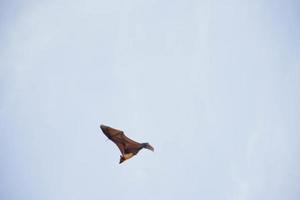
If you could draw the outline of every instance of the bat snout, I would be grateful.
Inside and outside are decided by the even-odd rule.
[[[154,148],[148,143],[144,143],[144,148],[145,148],[154,152]]]

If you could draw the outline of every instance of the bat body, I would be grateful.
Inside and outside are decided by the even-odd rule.
[[[121,163],[129,159],[135,155],[142,149],[144,148],[154,151],[154,148],[148,143],[139,143],[133,140],[132,140],[125,135],[123,131],[119,130],[109,127],[110,126],[101,125],[100,127],[102,131],[108,138],[109,139],[116,144],[121,152],[120,161],[119,163]]]

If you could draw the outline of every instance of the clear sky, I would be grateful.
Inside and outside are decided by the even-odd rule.
[[[42,0],[10,0],[0,2],[0,200],[111,200],[120,198],[124,200],[175,200],[190,199],[223,200],[300,200],[300,36],[300,3],[296,0],[253,0],[249,1],[233,0],[224,1],[204,0],[167,1],[163,0],[114,0],[110,1],[92,0],[68,0],[64,1]],[[122,130],[130,137],[140,142],[148,142],[154,146],[155,152],[143,150],[135,157],[119,165],[119,149],[103,135],[98,127],[102,123]]]

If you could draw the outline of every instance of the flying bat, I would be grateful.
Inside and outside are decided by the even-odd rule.
[[[108,138],[109,139],[116,144],[121,152],[119,164],[129,159],[137,154],[140,150],[144,148],[149,150],[154,151],[154,148],[148,143],[139,143],[129,138],[125,135],[123,131],[112,128],[108,126],[102,125],[100,125],[100,127],[103,132]]]

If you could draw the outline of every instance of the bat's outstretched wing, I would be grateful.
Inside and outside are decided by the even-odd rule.
[[[127,137],[123,132],[124,131],[119,130],[103,125],[100,126],[100,127],[105,135],[112,141],[117,145],[123,156],[129,150],[137,149],[138,151],[142,146],[142,144],[135,141]]]
[[[124,131],[119,130],[103,125],[100,126],[100,127],[103,132],[108,138],[109,139],[117,145],[120,150],[122,154],[123,156],[125,152],[125,142],[123,138],[124,133],[122,132]]]

